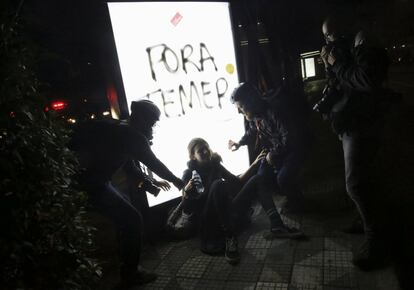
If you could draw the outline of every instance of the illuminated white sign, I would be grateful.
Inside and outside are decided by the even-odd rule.
[[[244,133],[243,118],[229,100],[231,93],[239,82],[236,63],[232,30],[228,2],[125,2],[123,3],[108,3],[110,15],[127,101],[129,108],[132,101],[147,98],[156,103],[162,112],[162,116],[155,130],[153,150],[159,159],[175,174],[180,177],[186,168],[186,164],[189,159],[187,148],[189,141],[195,137],[202,137],[210,144],[211,148],[223,157],[224,166],[235,174],[239,174],[248,167],[248,157],[246,148],[242,148],[235,152],[230,152],[226,146],[229,139],[238,140]],[[148,194],[148,203],[152,206],[182,195],[174,188],[167,192],[161,192],[156,198]]]

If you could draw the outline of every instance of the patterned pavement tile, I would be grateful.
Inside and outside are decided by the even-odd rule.
[[[288,290],[323,290],[323,286],[322,285],[306,284],[290,284],[288,288]]]
[[[325,286],[324,285],[323,290],[356,290],[359,288],[353,288],[343,287],[329,286]],[[362,288],[361,290],[363,290]]]
[[[199,280],[199,282],[196,287],[197,290],[199,289],[208,290],[217,290],[224,289],[225,285],[226,287],[226,283],[225,281],[217,280],[207,280],[201,279],[203,280]]]
[[[181,289],[190,290],[194,290],[198,289],[196,287],[199,281],[198,279],[194,279],[178,277],[177,276],[176,281],[177,283],[180,288]]]
[[[185,277],[190,278],[201,278],[212,258],[212,257],[205,255],[199,255],[201,256],[197,256],[189,258],[182,266],[178,271],[176,275],[177,276]]]
[[[351,251],[352,249],[352,244],[350,240],[343,236],[341,237],[337,236],[339,237],[325,237],[325,242],[324,247],[326,250],[335,251]]]
[[[228,280],[235,281],[244,281],[246,282],[257,281],[261,272],[263,267],[263,263],[251,263],[241,260],[241,262],[237,265],[235,265],[228,278]]]
[[[263,236],[263,232],[259,232],[250,236],[245,246],[246,249],[268,249],[271,247],[272,241],[270,241],[266,240]]]
[[[286,283],[282,283],[264,282],[258,282],[256,288],[256,290],[288,290],[288,284]]]
[[[212,257],[212,259],[205,272],[204,271],[203,279],[212,280],[227,280],[230,274],[235,266],[230,265],[224,258],[224,257],[219,256],[221,257]]]
[[[292,264],[294,259],[294,250],[289,248],[281,247],[276,247],[268,250],[267,256],[265,262],[266,263],[289,264]]]
[[[307,239],[303,239],[298,241],[297,245],[297,249],[304,249],[311,250],[309,249],[316,250],[323,250],[324,248],[324,238],[322,237],[308,237]]]
[[[295,255],[294,265],[310,266],[313,266],[322,267],[323,263],[323,250],[313,250],[297,249]]]
[[[266,263],[263,268],[260,276],[259,281],[267,282],[280,283],[287,283],[290,281],[292,270],[292,265],[282,265],[274,263]]]
[[[248,282],[232,281],[228,281],[225,285],[224,289],[227,290],[254,290],[256,287],[256,283],[254,282]]]
[[[335,286],[352,288],[353,287],[357,287],[357,280],[355,270],[355,268],[351,267],[324,267],[324,280],[323,284],[329,286]]]
[[[175,286],[176,290],[179,286],[175,283],[176,282],[174,278],[166,276],[159,276],[155,281],[146,285],[141,288],[144,289],[153,290],[170,289],[166,287],[168,287]]]
[[[294,265],[292,273],[291,284],[296,285],[302,285],[300,286],[307,285],[313,286],[316,285],[322,285],[322,269],[319,267],[302,266],[298,265]]]
[[[240,253],[241,255],[241,259],[248,259],[256,261],[261,261],[262,263],[265,259],[267,255],[268,251],[268,249],[252,249],[248,248],[250,249],[246,249]]]
[[[348,251],[324,251],[324,266],[327,267],[341,267],[339,268],[353,267],[352,260],[352,252]]]

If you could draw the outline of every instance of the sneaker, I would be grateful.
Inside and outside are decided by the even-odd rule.
[[[146,284],[151,282],[157,279],[158,275],[155,273],[146,270],[141,267],[139,267],[137,271],[135,273],[121,276],[121,281],[119,289],[123,289],[135,286]]]
[[[167,222],[167,227],[171,228],[174,227],[175,224],[180,216],[182,212],[182,206],[183,202],[181,201],[180,203],[169,212]]]
[[[285,225],[280,225],[282,226],[272,227],[270,231],[270,233],[265,234],[265,239],[281,238],[285,238],[296,239],[302,238],[305,236],[303,232],[298,229],[292,227],[292,228],[289,227]]]
[[[234,237],[229,237],[231,238],[226,238],[225,257],[228,263],[232,265],[239,263],[240,259],[240,255],[239,255],[237,239]]]
[[[196,226],[194,222],[193,215],[194,214],[188,214],[181,211],[181,213],[175,224],[173,226],[170,231],[171,237],[175,238],[173,239],[183,240],[187,239],[194,235],[195,233]]]
[[[384,242],[376,238],[372,238],[364,241],[358,250],[353,256],[352,263],[359,268],[364,271],[368,271],[385,267],[387,264],[387,250]]]
[[[178,229],[187,228],[191,227],[192,223],[191,216],[192,218],[192,214],[188,214],[182,211],[182,212],[175,225],[176,228]]]

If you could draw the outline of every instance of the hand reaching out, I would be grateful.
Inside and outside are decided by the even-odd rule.
[[[164,191],[167,191],[171,189],[171,185],[166,181],[165,180],[161,180],[161,181],[156,180],[152,183],[156,186],[160,188]]]
[[[229,140],[228,142],[228,146],[229,150],[233,151],[237,151],[240,147],[241,145],[239,143],[232,141],[234,140]]]
[[[331,51],[328,51],[327,46],[323,46],[320,53],[322,61],[324,62],[325,68],[326,68],[329,66],[333,66],[336,61],[336,59],[334,55],[333,55]]]
[[[267,154],[267,150],[265,149],[263,149],[258,155],[255,160],[254,160],[252,164],[254,165],[259,163],[261,160],[265,158]]]

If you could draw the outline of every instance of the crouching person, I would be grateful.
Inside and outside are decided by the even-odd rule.
[[[155,156],[150,147],[150,142],[152,138],[152,128],[160,118],[160,111],[152,102],[145,100],[132,102],[129,122],[123,122],[115,119],[97,121],[93,120],[80,124],[74,131],[70,146],[77,154],[81,165],[84,169],[79,177],[80,185],[88,192],[90,203],[94,209],[114,222],[119,233],[119,242],[121,287],[126,288],[151,282],[157,278],[156,274],[145,270],[139,266],[143,227],[141,214],[126,197],[126,193],[121,192],[112,185],[111,180],[114,173],[132,160],[140,161],[159,176],[175,185],[180,190],[183,186],[183,182],[177,177]],[[137,185],[143,179],[138,172],[136,176]]]

